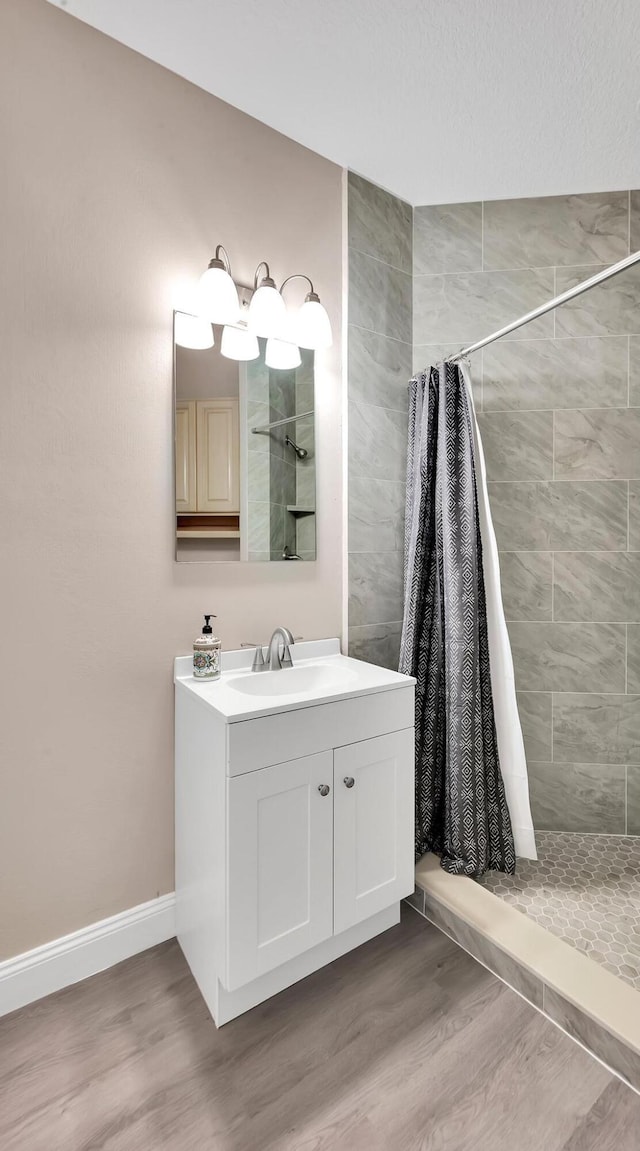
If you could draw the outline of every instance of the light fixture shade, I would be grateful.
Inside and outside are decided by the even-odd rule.
[[[202,317],[179,311],[176,311],[174,332],[176,344],[182,347],[194,349],[206,349],[214,346],[214,335],[211,323]]]
[[[306,349],[316,350],[328,348],[332,345],[332,332],[328,315],[323,305],[316,299],[307,299],[300,308],[297,314],[295,322],[295,338],[298,345]]]
[[[241,361],[248,361],[256,359],[260,353],[257,336],[247,330],[246,325],[224,325],[220,349],[222,355],[232,360]]]
[[[238,321],[240,314],[240,305],[236,286],[230,274],[222,267],[209,267],[200,278],[198,289],[198,299],[200,315],[212,323],[223,324],[233,324]]]
[[[254,292],[249,306],[248,317],[248,329],[257,336],[277,338],[281,335],[287,320],[286,306],[282,297],[276,288],[268,285],[262,285]]]
[[[274,369],[292,369],[298,367],[301,363],[301,358],[299,348],[296,344],[291,343],[275,338],[271,338],[267,340],[265,356],[265,361],[267,366]]]

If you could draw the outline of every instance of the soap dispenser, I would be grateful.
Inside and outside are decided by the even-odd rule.
[[[213,635],[213,630],[209,622],[211,618],[217,618],[212,613],[204,615],[205,623],[202,630],[202,634],[194,640],[193,671],[194,677],[209,680],[219,678],[221,673],[221,640]]]

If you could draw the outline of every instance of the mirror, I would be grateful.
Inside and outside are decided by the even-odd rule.
[[[301,366],[285,370],[268,368],[265,361],[265,340],[259,340],[260,357],[243,363],[224,357],[220,351],[222,328],[214,327],[215,345],[207,348],[184,347],[176,342],[176,316],[180,322],[185,313],[174,313],[174,408],[176,560],[184,562],[292,561],[301,562],[316,560],[314,382],[314,352],[301,349]]]

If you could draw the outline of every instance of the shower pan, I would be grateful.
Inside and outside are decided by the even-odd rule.
[[[516,875],[488,872],[481,881],[487,889],[640,991],[640,837],[554,832],[537,832],[538,861],[519,860]]]

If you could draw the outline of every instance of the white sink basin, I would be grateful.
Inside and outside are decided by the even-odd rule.
[[[271,671],[241,675],[229,680],[228,686],[235,691],[252,696],[288,696],[301,693],[305,694],[334,689],[340,691],[348,688],[349,684],[355,683],[357,677],[354,671],[339,664],[327,665],[317,664]]]
[[[414,680],[399,673],[342,655],[338,639],[296,642],[292,650],[293,666],[275,671],[251,672],[253,653],[250,648],[222,653],[222,675],[214,681],[200,680],[193,677],[192,656],[177,657],[175,683],[197,696],[204,703],[214,709],[223,720],[230,723],[307,707],[321,703],[405,687]]]

